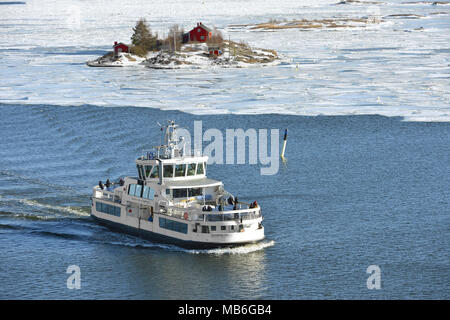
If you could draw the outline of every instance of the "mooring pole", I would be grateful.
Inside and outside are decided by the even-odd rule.
[[[288,129],[285,129],[284,138],[284,140],[281,154],[281,158],[284,162],[285,161],[285,157],[284,156],[286,147],[287,139],[287,135]]]

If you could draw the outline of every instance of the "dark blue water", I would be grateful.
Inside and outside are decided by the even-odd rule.
[[[450,123],[416,123],[378,116],[307,117],[272,115],[241,115],[195,116],[179,112],[140,108],[118,108],[0,105],[0,298],[8,298],[183,299],[359,299],[450,298],[449,236],[450,226]],[[224,181],[226,188],[244,200],[258,200],[263,210],[267,238],[262,245],[230,250],[193,251],[155,243],[113,232],[94,223],[89,217],[91,187],[100,180],[135,174],[134,160],[144,150],[160,142],[156,122],[173,119],[184,127],[192,128],[194,120],[202,120],[204,129],[217,128],[225,132],[225,128],[289,128],[287,163],[282,165],[277,175],[261,177],[258,165],[209,165],[209,176]],[[81,270],[81,290],[69,290],[66,286],[68,265],[78,265]],[[381,290],[368,290],[366,269],[369,265],[378,265],[381,270]]]

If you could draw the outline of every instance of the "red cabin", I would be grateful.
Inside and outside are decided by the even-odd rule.
[[[122,43],[114,42],[114,47],[113,45],[114,51],[114,53],[116,57],[118,56],[120,52],[124,52],[129,53],[129,46],[126,45]]]
[[[197,26],[189,32],[189,41],[206,42],[206,41],[211,39],[212,34],[212,30],[207,27],[200,22],[201,23],[197,23]]]
[[[217,57],[221,55],[223,53],[219,46],[210,46],[208,47],[209,55],[212,57]]]
[[[210,56],[218,56],[222,54],[222,51],[220,50],[210,50],[209,52]]]

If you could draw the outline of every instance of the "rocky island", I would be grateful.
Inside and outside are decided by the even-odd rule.
[[[203,68],[216,66],[221,67],[246,67],[254,65],[259,65],[263,66],[279,64],[281,60],[277,52],[273,50],[258,48],[252,48],[248,43],[224,40],[221,32],[215,28],[211,29],[200,22],[193,29],[185,33],[177,24],[171,27],[166,38],[162,40],[157,35],[152,33],[145,20],[141,18],[133,29],[134,33],[131,38],[131,46],[117,42],[113,45],[114,50],[92,61],[88,61],[87,65],[93,67],[119,67],[141,65],[149,68],[158,69]]]

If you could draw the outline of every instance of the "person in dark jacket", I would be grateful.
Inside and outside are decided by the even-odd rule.
[[[236,198],[235,196],[234,203],[233,210],[237,210],[238,200],[237,196]]]
[[[111,183],[109,179],[107,179],[105,185],[108,191],[110,191],[111,185]]]

